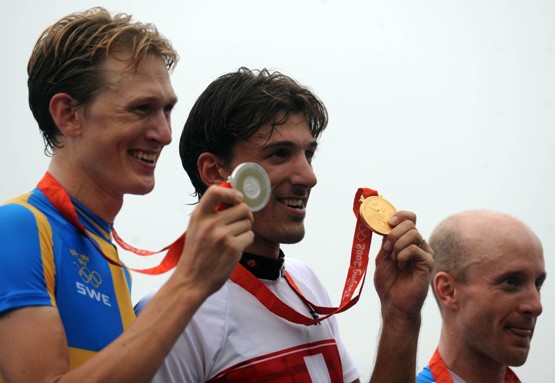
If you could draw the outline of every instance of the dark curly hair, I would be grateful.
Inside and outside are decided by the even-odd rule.
[[[207,188],[200,176],[196,161],[203,152],[210,152],[217,155],[227,163],[231,161],[231,150],[235,142],[248,139],[262,126],[266,124],[277,126],[286,122],[290,114],[300,113],[305,116],[312,135],[316,140],[326,127],[328,122],[327,110],[321,100],[308,89],[289,77],[276,71],[263,70],[252,70],[242,67],[237,71],[223,75],[211,83],[196,101],[189,115],[182,132],[179,147],[182,164],[189,176],[195,188],[195,195],[200,198]]]

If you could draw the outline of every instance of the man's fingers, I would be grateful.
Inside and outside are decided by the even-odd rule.
[[[204,213],[208,214],[221,209],[217,209],[218,205],[235,206],[243,201],[243,197],[242,193],[234,189],[224,187],[216,185],[212,185],[205,192],[200,200],[198,208]]]
[[[252,227],[252,223],[250,220],[246,219],[241,219],[228,224],[227,229],[230,235],[234,236],[238,236],[250,231]]]
[[[416,224],[416,218],[417,220],[416,214],[410,211],[401,210],[397,212],[390,218],[389,222],[390,226],[394,227],[398,225],[402,222],[408,220]]]

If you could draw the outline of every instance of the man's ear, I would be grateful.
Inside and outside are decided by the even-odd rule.
[[[197,161],[197,166],[199,170],[200,177],[205,184],[209,186],[214,184],[218,184],[222,182],[227,180],[230,174],[224,166],[224,162],[216,155],[212,153],[208,152],[203,152],[199,157]]]
[[[78,107],[78,102],[67,93],[59,93],[54,95],[50,101],[49,108],[50,113],[54,122],[62,134],[66,136],[73,137],[78,136],[81,132],[81,116],[78,112],[82,109]]]
[[[438,301],[443,308],[456,309],[458,306],[458,298],[456,282],[454,278],[449,274],[445,272],[438,272],[435,276],[433,280],[433,288],[436,295]]]

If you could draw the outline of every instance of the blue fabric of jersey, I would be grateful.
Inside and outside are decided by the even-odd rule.
[[[36,189],[30,193],[20,196],[0,206],[0,245],[2,249],[0,256],[0,313],[19,308],[31,306],[53,306],[58,309],[70,348],[95,352],[105,347],[123,332],[134,316],[130,298],[131,277],[128,270],[110,264],[87,238],[79,233],[55,208],[40,190]],[[112,226],[75,201],[73,201],[80,220],[108,257],[118,261],[116,248],[111,244],[110,231]]]
[[[429,370],[429,366],[425,366],[423,370],[419,372],[417,376],[416,377],[416,383],[434,383],[435,381],[430,369]]]

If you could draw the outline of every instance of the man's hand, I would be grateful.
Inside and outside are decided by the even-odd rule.
[[[382,383],[415,382],[417,344],[421,321],[420,312],[428,292],[429,280],[434,263],[433,252],[415,227],[416,216],[413,212],[399,211],[390,218],[389,223],[392,228],[391,232],[384,238],[381,249],[376,258],[376,268],[374,278],[374,283],[381,302],[382,328],[375,364],[371,379],[372,383]]]
[[[416,214],[406,211],[399,211],[392,216],[389,222],[393,229],[383,240],[381,249],[376,258],[376,268],[374,276],[374,284],[382,304],[382,313],[391,314],[402,318],[410,319],[419,315],[428,291],[431,271],[434,265],[433,252],[416,228]]]
[[[255,234],[251,231],[253,216],[248,206],[244,203],[242,194],[238,190],[216,186],[210,186],[206,191],[191,216],[187,231],[185,244],[182,256],[175,272],[182,273],[198,291],[203,291],[209,295],[218,290],[229,277],[236,266],[245,248],[253,242]],[[217,206],[222,204],[227,205],[225,209],[218,211]]]

